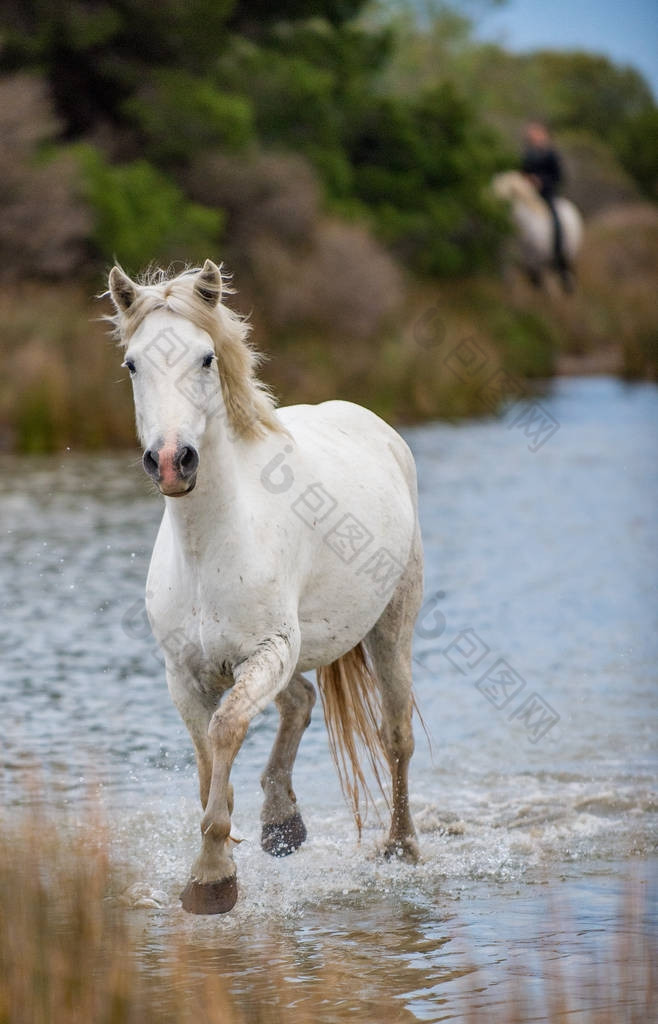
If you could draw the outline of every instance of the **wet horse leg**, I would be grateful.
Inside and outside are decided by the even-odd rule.
[[[287,688],[278,695],[276,702],[280,716],[280,724],[269,760],[261,778],[261,783],[265,796],[261,817],[262,825],[261,845],[265,851],[275,856],[283,856],[291,853],[303,843],[306,837],[306,829],[297,807],[295,794],[292,785],[292,771],[301,738],[310,721],[312,709],[316,699],[314,687],[300,674],[295,674]]]
[[[205,702],[194,678],[190,672],[167,666],[167,682],[170,695],[194,743],[199,779],[199,791],[202,806],[205,810],[208,798],[212,771],[212,752],[208,735],[209,724],[217,704]]]
[[[422,600],[422,550],[419,532],[415,539],[408,565],[386,609],[365,640],[379,684],[382,701],[382,738],[390,767],[392,783],[392,815],[390,831],[384,852],[387,857],[394,856],[413,861],[419,857],[416,835],[410,812],[408,793],[408,765],[414,749],[412,726],[413,699],[412,694],[412,642],[414,625]]]
[[[181,896],[184,909],[197,914],[223,913],[232,909],[237,899],[237,883],[230,838],[232,795],[229,778],[232,765],[245,737],[250,721],[287,686],[295,667],[299,651],[299,631],[288,628],[262,640],[254,654],[234,668],[234,684],[210,719],[208,730],[209,749],[213,758],[204,816],[201,823],[202,847],[192,869],[191,878]]]

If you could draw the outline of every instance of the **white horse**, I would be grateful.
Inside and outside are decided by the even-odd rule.
[[[162,272],[139,285],[114,266],[108,282],[116,313],[111,319],[125,350],[124,365],[130,370],[144,467],[166,499],[147,582],[147,610],[154,634],[164,652],[169,691],[191,735],[196,750],[202,807],[201,850],[180,900],[193,913],[222,913],[233,908],[238,893],[230,830],[233,798],[229,772],[252,719],[274,700],[280,715],[279,729],[263,776],[262,847],[274,855],[289,854],[307,837],[292,787],[293,763],[315,699],[315,689],[300,673],[316,667],[333,756],[360,829],[359,792],[368,794],[357,751],[363,743],[376,771],[382,753],[392,775],[391,826],[384,854],[416,860],[417,844],[408,802],[408,765],[413,750],[411,653],[412,633],[422,596],[422,561],[414,461],[406,444],[395,431],[366,409],[341,401],[276,410],[268,393],[255,376],[256,356],[246,341],[248,326],[221,302],[222,276],[209,259],[202,268],[168,278]]]
[[[545,271],[555,269],[561,274],[564,287],[568,288],[572,280],[575,261],[581,245],[583,232],[583,220],[576,206],[569,200],[559,197],[553,201],[562,231],[562,248],[566,264],[564,268],[555,268],[554,237],[554,224],[549,208],[527,176],[517,171],[508,171],[496,175],[492,182],[492,190],[497,197],[510,203],[513,223],[515,228],[519,262],[534,284],[540,285]]]

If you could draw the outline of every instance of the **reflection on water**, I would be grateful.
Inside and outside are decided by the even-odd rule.
[[[152,971],[165,973],[176,965],[169,939],[182,936],[198,973],[219,977],[248,1020],[259,1019],[255,1010],[265,1005],[282,1009],[281,1021],[304,1021],[410,1022],[469,1019],[469,1012],[480,1011],[474,1020],[510,1020],[504,1013],[521,992],[531,1020],[544,1020],[552,999],[563,998],[573,1010],[597,1011],[616,1006],[622,997],[633,996],[633,978],[637,978],[638,1005],[644,996],[648,955],[639,936],[654,927],[642,914],[625,920],[622,900],[624,866],[606,864],[599,875],[586,870],[577,880],[566,880],[539,888],[470,883],[459,899],[444,894],[439,885],[432,894],[402,893],[393,886],[382,892],[336,897],[331,903],[312,901],[296,915],[281,918],[278,909],[258,919],[239,912],[236,917],[219,920],[185,918],[180,910],[147,923],[151,938],[144,946],[143,963]],[[645,901],[651,878],[644,865],[635,878],[637,897]]]
[[[277,964],[298,986],[300,1002],[314,1001],[326,965],[340,1000],[317,1019],[426,1021],[458,1018],[464,991],[481,991],[483,1003],[503,1002],[517,974],[535,978],[558,957],[574,981],[595,958],[615,957],[607,939],[622,879],[638,867],[647,890],[658,829],[655,736],[656,434],[658,391],[650,385],[629,387],[604,379],[560,381],[542,403],[561,427],[535,454],[520,429],[508,430],[506,421],[424,426],[406,432],[418,460],[427,568],[427,603],[415,650],[416,693],[435,745],[432,758],[419,728],[411,784],[424,861],[417,869],[384,864],[375,856],[382,829],[373,818],[359,848],[332,770],[321,716],[317,711],[300,749],[295,785],[310,831],[306,847],[283,862],[270,860],[258,847],[259,776],[273,738],[276,717],[269,711],[253,726],[236,765],[236,831],[246,840],[237,851],[241,893],[235,913],[220,920],[191,919],[178,910],[177,896],[196,850],[199,815],[191,745],[166,692],[160,659],[146,626],[141,595],[161,505],[132,456],[3,459],[0,504],[0,641],[3,657],[0,685],[0,797],[5,808],[23,802],[37,763],[52,804],[83,818],[89,796],[101,793],[117,859],[124,864],[137,919],[143,916],[145,961],[156,971],[175,933],[194,943],[200,970],[221,971],[247,1011],[251,999],[268,998],[263,962]],[[550,710],[541,730],[523,708],[529,699]],[[570,908],[559,927],[548,912],[566,896]]]

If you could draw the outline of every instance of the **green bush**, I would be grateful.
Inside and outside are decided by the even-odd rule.
[[[471,271],[492,264],[507,225],[506,215],[487,193],[486,185],[494,173],[509,160],[496,135],[481,122],[473,109],[449,83],[411,100],[380,96],[364,104],[352,124],[348,140],[348,152],[354,169],[355,195],[371,211],[380,234],[410,266],[427,274],[453,274]]]
[[[98,151],[91,147],[81,145],[75,149],[83,171],[87,196],[95,216],[93,240],[100,254],[108,260],[118,259],[130,274],[153,262],[164,265],[173,260],[197,262],[217,249],[224,221],[222,212],[188,201],[178,186],[144,160],[122,165],[109,166]]]
[[[267,47],[257,47],[236,39],[235,46],[220,60],[217,76],[218,86],[231,92],[245,93],[254,110],[257,135],[263,144],[287,148],[307,153],[309,146],[330,149],[340,148],[341,114],[333,98],[334,78],[329,71],[293,54],[287,56]]]
[[[499,348],[504,369],[514,377],[527,379],[551,377],[554,372],[556,355],[559,349],[559,339],[555,327],[546,316],[529,309],[511,309],[499,307],[491,311],[489,329]]]
[[[244,148],[253,139],[253,114],[251,105],[247,97],[223,93],[209,81],[197,78],[182,71],[161,71],[153,74],[149,83],[124,105],[124,112],[132,122],[138,125],[145,141],[147,156],[158,164],[185,163],[202,150],[214,147],[234,151]]]

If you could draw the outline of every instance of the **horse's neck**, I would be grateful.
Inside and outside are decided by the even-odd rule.
[[[526,181],[526,188],[522,196],[520,196],[518,202],[530,215],[542,218],[550,216],[547,204],[538,191]]]
[[[173,528],[180,553],[187,562],[202,561],[209,543],[216,544],[221,541],[222,533],[237,540],[246,521],[242,513],[243,506],[240,468],[236,444],[221,425],[216,424],[209,429],[199,450],[199,469],[196,486],[190,494],[182,498],[165,498],[167,510]]]
[[[543,232],[546,226],[550,221],[550,213],[548,207],[539,196],[534,203],[518,202],[514,205],[513,215],[518,227],[523,231],[533,235],[538,231]]]

